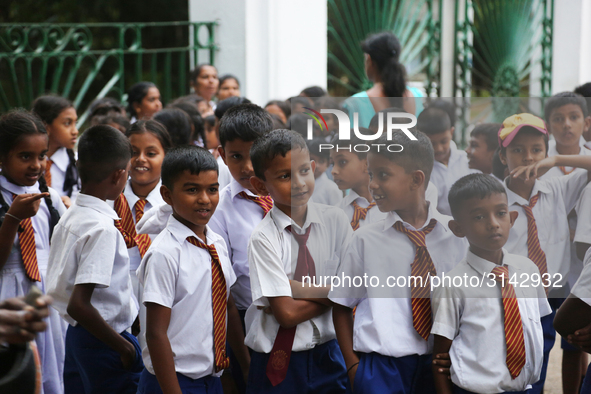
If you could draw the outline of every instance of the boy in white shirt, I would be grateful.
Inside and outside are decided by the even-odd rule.
[[[244,337],[237,310],[230,292],[230,287],[235,281],[225,243],[222,238],[210,229],[207,225],[218,204],[218,168],[215,158],[205,149],[193,146],[175,148],[166,154],[162,167],[162,197],[172,207],[173,212],[164,231],[155,239],[138,269],[138,278],[144,287],[143,302],[146,306],[146,321],[141,321],[147,345],[143,350],[146,368],[142,373],[137,393],[146,394],[169,392],[196,393],[223,393],[221,382],[219,377],[224,369],[229,367],[230,362],[226,352],[226,338],[233,348],[244,371],[248,371],[249,355],[243,343]]]
[[[364,226],[355,232],[338,270],[338,278],[372,278],[362,285],[348,283],[343,279],[343,284],[332,289],[328,296],[333,303],[333,317],[338,341],[346,362],[349,377],[355,393],[433,393],[434,389],[431,368],[432,342],[430,338],[431,318],[429,283],[430,275],[439,275],[450,270],[465,254],[466,242],[452,235],[447,224],[450,218],[438,212],[425,198],[425,191],[433,165],[433,149],[428,137],[422,133],[415,131],[416,141],[411,140],[400,131],[394,131],[391,142],[382,137],[377,143],[404,145],[403,152],[391,153],[385,150],[371,151],[368,158],[368,168],[372,178],[370,189],[378,207],[386,216],[384,220]],[[421,277],[421,282],[411,282],[410,276]],[[352,315],[354,306],[356,310],[354,321]]]
[[[131,156],[131,144],[121,132],[109,126],[97,125],[86,130],[80,139],[78,149],[79,154],[78,168],[82,185],[81,190],[72,208],[68,209],[54,230],[47,274],[48,293],[55,299],[54,306],[65,320],[70,324],[66,336],[66,351],[64,371],[65,393],[102,393],[106,392],[135,393],[140,373],[143,367],[139,346],[135,337],[128,332],[138,312],[136,305],[132,301],[132,288],[129,273],[129,259],[124,238],[114,225],[119,218],[105,200],[113,200],[121,193],[127,181]]]
[[[308,147],[311,159],[316,163],[316,168],[314,172],[315,182],[314,192],[311,198],[311,202],[334,206],[338,206],[341,202],[343,198],[343,192],[338,187],[335,182],[328,178],[326,173],[330,162],[330,150],[326,149],[326,141],[322,138],[316,138],[311,141],[308,141]],[[324,143],[325,147],[321,147]]]
[[[450,280],[437,287],[433,294],[433,315],[434,353],[449,353],[451,360],[451,381],[445,376],[437,372],[437,366],[433,367],[437,393],[444,394],[523,392],[539,379],[542,367],[544,342],[540,317],[548,315],[552,312],[546,298],[539,270],[532,261],[524,257],[507,253],[503,248],[517,213],[509,210],[506,193],[503,185],[490,175],[472,174],[462,178],[453,185],[450,191],[449,200],[454,219],[449,224],[450,228],[457,237],[466,238],[470,244],[466,258],[447,274]]]
[[[301,135],[289,130],[274,130],[255,141],[250,153],[255,175],[250,182],[260,195],[271,195],[275,206],[253,231],[248,250],[253,304],[249,308],[246,315],[247,336],[244,343],[253,350],[247,393],[311,393],[347,393],[348,389],[345,365],[336,340],[329,303],[326,297],[329,288],[322,287],[316,300],[295,299],[295,292],[302,290],[304,279],[317,284],[322,276],[334,274],[341,254],[352,232],[346,215],[338,208],[309,202],[314,188],[314,163],[310,159],[306,144]]]
[[[428,107],[417,117],[417,129],[427,135],[432,143],[434,151],[434,164],[431,176],[431,180],[437,188],[438,192],[438,200],[437,209],[442,213],[446,215],[451,215],[447,197],[450,189],[454,182],[462,177],[471,173],[480,172],[477,170],[473,170],[469,168],[467,155],[465,151],[458,150],[453,138],[455,128],[451,123],[448,113],[442,109],[434,107]]]

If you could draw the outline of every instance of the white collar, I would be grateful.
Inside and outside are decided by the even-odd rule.
[[[76,199],[74,204],[78,206],[90,208],[114,220],[119,220],[120,218],[111,206],[110,206],[104,201],[96,197],[83,193],[79,193]]]
[[[39,186],[38,182],[31,186],[21,186],[14,184],[6,179],[6,177],[0,174],[0,187],[4,190],[13,194],[17,194],[18,195],[28,193],[40,193]]]
[[[174,238],[181,244],[185,242],[188,237],[194,237],[198,239],[203,242],[190,228],[183,224],[179,221],[172,215],[168,218],[167,228]],[[222,238],[214,232],[207,224],[205,229],[206,239],[206,244],[211,245]]]
[[[368,205],[370,204],[365,197],[360,196],[360,195],[351,189],[348,195],[344,197],[345,205],[349,205],[358,200],[365,203]]]
[[[508,188],[508,181],[510,177],[509,175],[503,182],[507,192],[508,203],[510,207],[511,206],[516,204],[519,205],[529,205],[529,199],[525,199]],[[539,192],[546,194],[552,191],[544,180],[536,179],[531,193],[530,198],[535,195]]]
[[[498,265],[490,261],[482,258],[478,256],[473,253],[468,249],[466,256],[466,262],[475,270],[484,277],[492,272],[492,271]],[[508,253],[504,248],[502,249],[503,255],[503,266],[510,266],[516,269],[520,268],[511,263],[506,257]]]
[[[54,165],[59,168],[62,172],[66,171],[70,161],[67,151],[65,147],[62,147],[55,151],[54,153],[50,158],[53,163],[52,165]]]
[[[150,192],[146,198],[146,202],[147,200],[153,208],[163,204],[162,203],[163,201],[160,193],[160,189],[162,184],[160,180],[156,186]],[[125,196],[131,208],[139,201],[140,197],[134,194],[131,185],[131,179],[129,179],[126,185],[123,193]]]
[[[447,223],[451,218],[438,212],[429,202],[428,216],[427,219],[421,228],[417,229],[408,223],[401,219],[401,218],[396,211],[392,211],[388,212],[384,220],[383,231],[385,231],[393,227],[396,222],[401,221],[406,229],[414,231],[420,230],[426,226],[430,223],[431,219],[435,219],[437,222],[437,226],[442,226],[445,231],[447,231]]]
[[[249,190],[245,188],[232,177],[229,186],[230,184],[230,188],[231,196],[232,198],[236,197],[239,193],[244,192],[249,196],[258,197],[258,196],[254,194]]]
[[[301,227],[296,224],[291,218],[274,205],[270,212],[271,217],[278,229],[282,232],[287,226],[291,226],[297,230],[296,233],[304,233],[307,228],[313,223],[317,224],[322,225],[318,208],[316,204],[312,202],[308,202],[307,207],[306,219],[304,225]]]

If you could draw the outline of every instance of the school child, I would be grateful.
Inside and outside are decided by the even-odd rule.
[[[97,125],[86,130],[80,139],[78,147],[78,168],[82,185],[80,192],[74,204],[62,217],[54,231],[47,275],[48,292],[54,299],[54,306],[69,324],[66,336],[66,351],[64,371],[65,393],[135,393],[142,368],[141,352],[136,338],[128,332],[137,315],[137,306],[132,301],[132,287],[129,272],[129,259],[125,239],[114,224],[121,219],[105,200],[115,200],[122,192],[127,182],[131,156],[131,146],[129,140],[119,131],[107,125]]]
[[[417,129],[427,135],[431,141],[434,149],[434,158],[435,158],[431,180],[437,188],[438,192],[438,200],[437,209],[446,216],[451,214],[447,197],[451,186],[460,178],[471,173],[478,172],[469,168],[466,152],[457,149],[455,142],[453,141],[454,129],[450,122],[449,115],[442,109],[434,107],[430,107],[421,112],[417,119]]]
[[[48,188],[43,176],[46,166],[48,143],[48,135],[43,123],[37,116],[22,110],[14,110],[0,117],[0,159],[2,171],[0,177],[0,216],[1,220],[0,237],[0,299],[25,296],[34,285],[46,292],[48,262],[51,235],[61,215],[67,211],[56,190]],[[47,330],[37,335],[36,340],[42,367],[43,393],[61,393],[63,389],[64,340],[61,328],[61,318],[50,310]]]
[[[591,120],[588,116],[586,102],[584,98],[572,92],[561,92],[547,99],[545,103],[544,116],[549,133],[554,136],[554,141],[549,142],[548,156],[554,156],[559,154],[568,155],[582,155],[591,156],[591,151],[583,147],[584,141],[582,135],[588,132],[591,125]],[[563,350],[562,364],[564,373],[562,378],[564,394],[578,394],[580,390],[580,383],[586,370],[586,355],[579,349],[571,345],[563,338],[560,343]],[[576,282],[583,268],[582,260],[577,257],[575,244],[571,241],[571,264],[567,279],[570,287]],[[540,178],[543,180],[566,175],[574,171],[583,171],[585,170],[562,166],[552,168]],[[569,227],[572,233],[576,230],[578,221],[576,213],[571,211],[568,215]],[[585,364],[585,368],[581,368],[581,364]]]
[[[328,288],[322,289],[317,301],[292,298],[292,281],[294,288],[302,289],[303,280],[318,283],[321,276],[334,275],[341,254],[352,232],[347,216],[338,208],[310,202],[314,187],[314,164],[310,159],[306,144],[301,135],[289,130],[274,130],[256,140],[250,152],[255,175],[250,182],[260,195],[268,195],[273,198],[274,206],[252,233],[248,249],[252,297],[253,302],[246,314],[247,333],[245,343],[252,351],[247,393],[345,393],[349,391],[344,362],[336,341],[329,302],[326,298]]]
[[[571,265],[570,233],[567,216],[574,207],[583,189],[588,181],[588,171],[591,167],[591,156],[569,155],[558,155],[547,158],[548,144],[548,135],[543,120],[530,114],[516,114],[504,120],[503,128],[499,130],[500,158],[507,167],[511,175],[504,180],[510,209],[519,213],[505,247],[509,253],[529,257],[538,267],[542,276],[547,278],[549,302],[554,312],[558,308],[566,295],[564,291]],[[545,379],[549,352],[555,342],[555,332],[552,326],[553,313],[541,319],[544,332],[544,363],[540,379],[531,389],[531,393],[541,393]],[[536,177],[555,166],[581,167],[587,171],[576,171],[568,175],[539,181]]]
[[[368,168],[372,176],[370,189],[380,211],[387,215],[383,221],[366,225],[355,232],[338,269],[337,277],[378,277],[379,283],[356,285],[346,284],[334,287],[329,294],[329,299],[334,302],[333,315],[337,338],[344,357],[354,393],[433,393],[434,389],[431,368],[432,343],[430,338],[431,310],[429,295],[429,275],[440,275],[451,270],[464,256],[466,245],[464,240],[454,237],[448,227],[450,218],[438,212],[425,198],[425,191],[433,165],[433,148],[427,136],[419,132],[412,132],[418,139],[413,141],[400,131],[393,131],[391,142],[382,137],[376,143],[404,144],[404,151],[392,154],[386,150],[371,150],[368,157]],[[411,276],[422,277],[422,281],[391,286],[388,277],[405,279]],[[354,306],[356,310],[355,320],[351,319]]]
[[[543,358],[543,334],[540,318],[552,312],[547,300],[539,271],[535,264],[526,257],[507,253],[503,248],[509,236],[511,227],[517,215],[515,211],[509,212],[505,187],[492,176],[483,174],[471,174],[460,179],[452,187],[449,194],[449,202],[454,218],[449,224],[451,230],[459,238],[466,238],[470,244],[466,258],[446,274],[453,280],[435,289],[432,299],[433,314],[434,354],[449,353],[451,360],[451,379],[437,372],[437,366],[432,366],[438,394],[523,392],[539,379]],[[467,278],[457,284],[456,278]],[[474,285],[482,279],[483,285]]]
[[[226,349],[226,337],[234,350],[244,371],[248,371],[249,355],[243,342],[244,335],[230,289],[236,278],[231,266],[224,240],[207,225],[216,208],[219,196],[217,174],[218,169],[215,158],[205,149],[193,146],[172,149],[166,156],[162,166],[162,193],[164,200],[174,209],[166,228],[154,241],[138,269],[138,276],[144,288],[143,301],[147,309],[146,319],[142,324],[147,345],[143,347],[143,356],[146,367],[142,372],[138,390],[140,394],[171,392],[194,393],[223,393],[220,377],[223,369],[230,367]]]
[[[150,210],[165,204],[160,193],[161,182],[160,178],[162,162],[166,153],[172,146],[172,142],[168,132],[162,124],[153,120],[140,120],[132,125],[125,135],[129,139],[132,149],[132,159],[129,173],[130,177],[123,191],[114,202],[114,210],[121,219],[118,229],[127,237],[126,242],[128,248],[130,267],[130,274],[133,290],[133,300],[139,304],[140,318],[145,315],[145,309],[141,303],[141,288],[136,275],[136,271],[140,264],[141,260],[146,253],[151,243],[150,235],[144,234],[137,234],[135,224]]]
[[[74,200],[79,190],[79,179],[76,167],[76,157],[73,149],[76,143],[78,132],[76,125],[77,113],[71,102],[63,97],[55,96],[40,96],[33,103],[32,112],[40,118],[44,124],[49,137],[49,146],[44,177],[48,186],[56,190],[68,208]]]
[[[330,163],[330,150],[325,147],[327,146],[322,147],[322,144],[326,144],[325,140],[321,138],[318,138],[308,142],[308,151],[309,149],[311,159],[317,164],[314,172],[315,180],[315,186],[311,201],[317,203],[335,206],[339,206],[343,198],[343,193],[339,189],[335,182],[328,178],[326,173]]]
[[[578,347],[589,353],[591,350],[588,333],[591,325],[591,263],[591,253],[587,253],[584,259],[584,267],[578,280],[573,287],[569,296],[555,313],[554,326],[557,332],[571,344]],[[591,365],[587,369],[580,393],[585,394],[591,393]]]
[[[492,174],[493,170],[493,159],[495,152],[498,147],[498,131],[503,125],[496,123],[483,123],[475,126],[470,135],[470,140],[468,146],[465,151],[468,159],[468,165],[470,169],[478,170],[485,174]]]

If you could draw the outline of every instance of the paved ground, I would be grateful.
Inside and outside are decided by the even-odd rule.
[[[555,345],[550,354],[550,359],[548,367],[547,378],[546,383],[544,389],[544,394],[562,394],[561,369],[562,355],[562,351],[560,347],[560,337],[557,333],[557,339]]]

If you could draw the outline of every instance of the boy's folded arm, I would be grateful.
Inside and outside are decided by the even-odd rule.
[[[133,345],[125,339],[110,326],[108,324],[90,302],[96,284],[92,283],[85,284],[76,284],[73,289],[67,308],[67,313],[85,329],[98,339],[115,351],[120,354],[124,367],[129,368],[135,360],[135,349]]]
[[[228,299],[227,310],[228,315],[227,334],[228,342],[240,365],[243,374],[248,377],[250,362],[250,356],[247,348],[244,343],[245,334],[244,334],[239,314],[232,295],[230,295]]]
[[[285,328],[291,328],[314,317],[318,316],[326,312],[330,308],[326,306],[312,301],[302,300],[294,300],[292,297],[284,296],[278,297],[267,297],[274,316],[280,325]]]
[[[564,338],[574,334],[577,330],[585,328],[591,324],[591,306],[590,306],[577,297],[571,294],[563,303],[556,313],[553,324],[557,332]]]
[[[337,304],[334,304],[333,309],[333,321],[338,342],[346,364],[347,370],[360,361],[359,358],[353,347],[353,312],[351,308]]]
[[[299,282],[294,280],[290,280],[290,284],[292,291],[292,295],[294,299],[299,299],[316,302],[317,303],[328,306],[332,306],[333,304],[328,298],[328,294],[330,290],[330,286],[321,286],[317,287],[306,283]]]
[[[452,394],[453,387],[451,382],[448,376],[439,372],[440,366],[432,362],[432,370],[434,378],[435,387],[438,394]],[[452,340],[442,336],[434,334],[434,342],[433,353],[434,355],[438,354],[449,353],[452,344]]]

